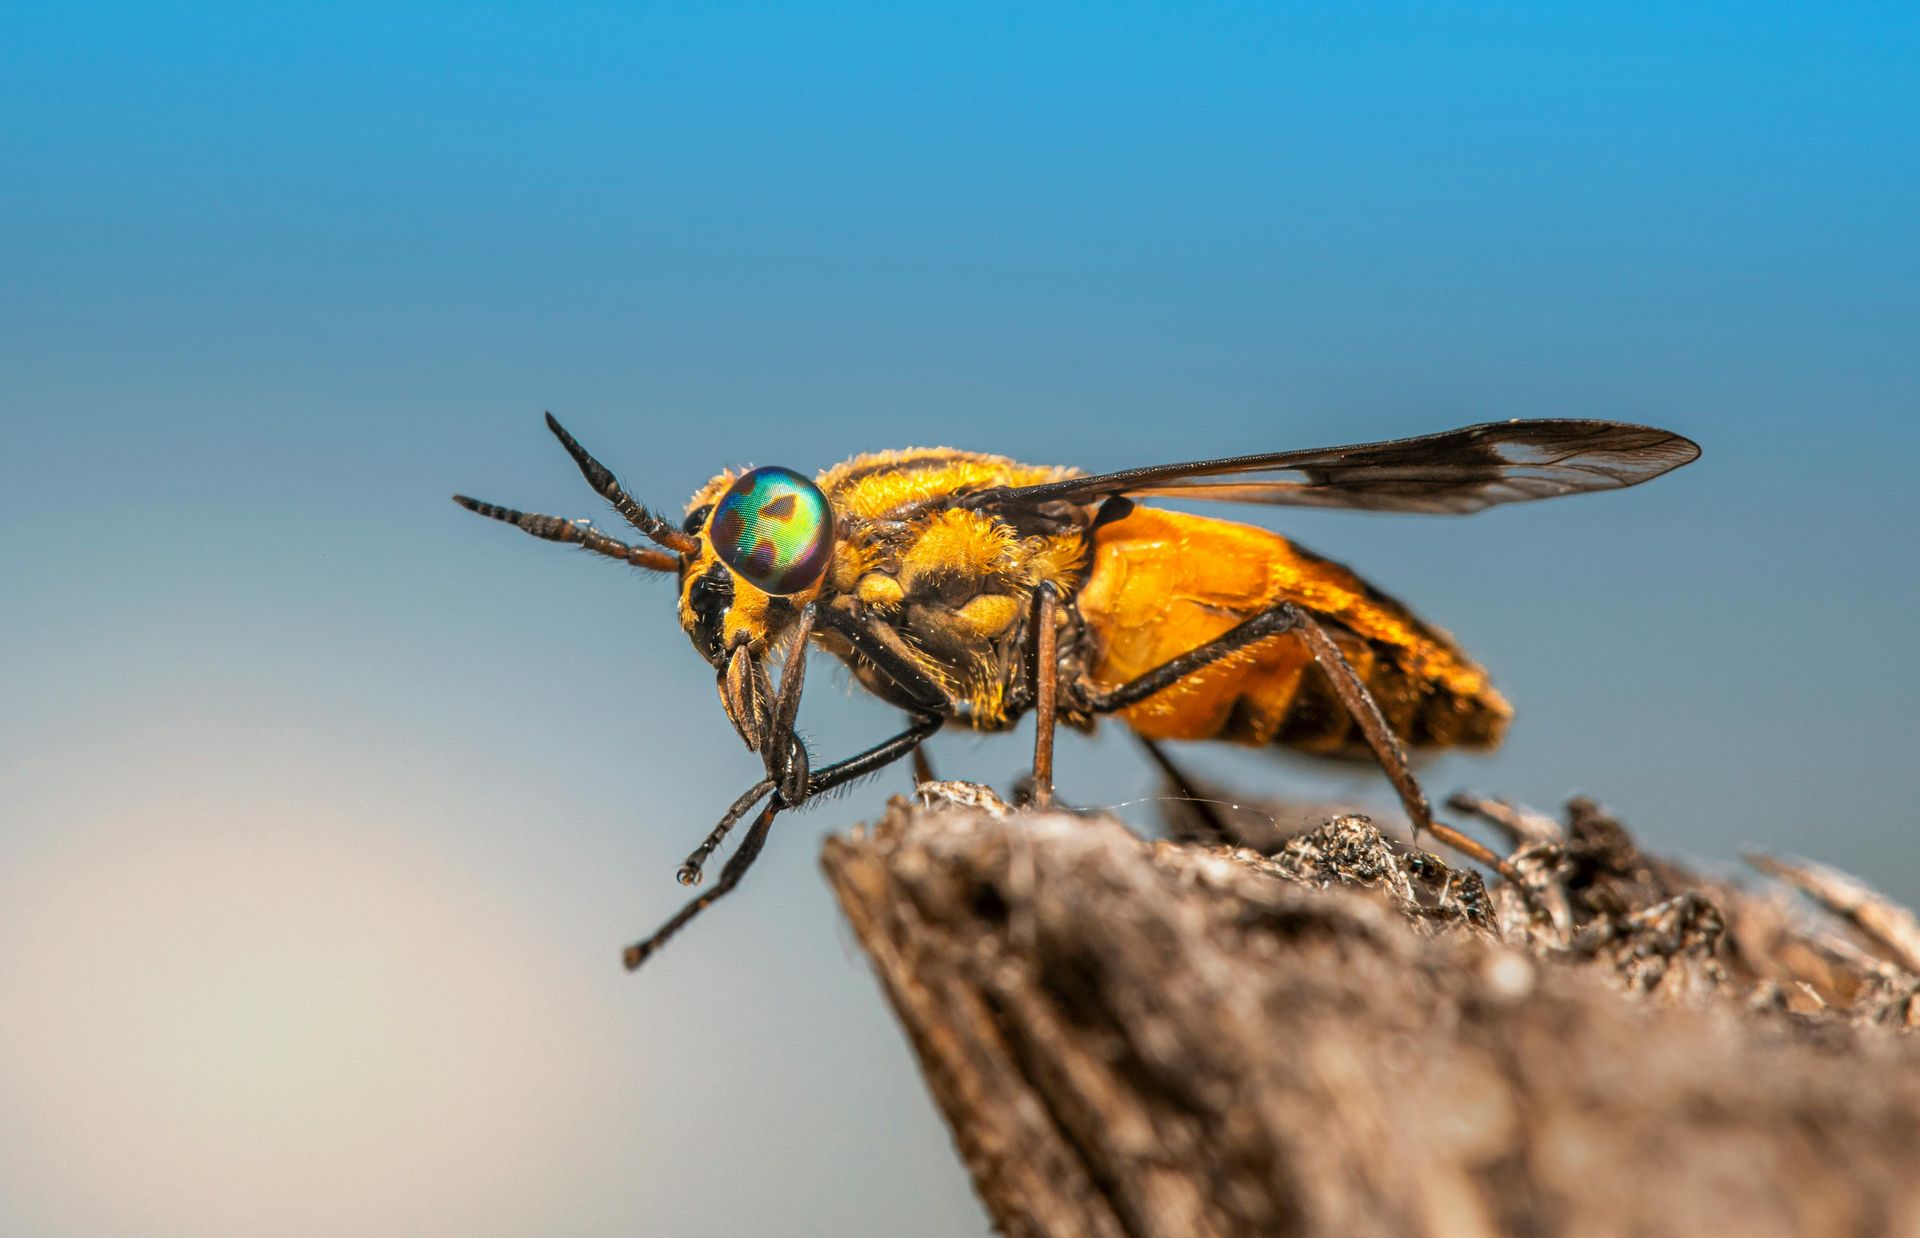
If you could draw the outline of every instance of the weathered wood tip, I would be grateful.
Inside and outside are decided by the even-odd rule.
[[[1920,1019],[1920,976],[1792,916],[1780,898],[1710,882],[1640,853],[1627,831],[1592,804],[1576,802],[1564,827],[1484,800],[1524,844],[1513,862],[1553,914],[1532,913],[1512,891],[1386,839],[1364,818],[1341,815],[1271,851],[1140,839],[1110,818],[898,801],[878,824],[826,842],[823,865],[906,1031],[993,1221],[1008,1234],[1353,1234],[1914,1232],[1920,1216],[1920,1049],[1899,1032]]]

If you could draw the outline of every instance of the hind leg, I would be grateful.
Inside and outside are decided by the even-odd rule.
[[[1284,601],[1245,620],[1213,640],[1171,660],[1110,691],[1091,696],[1090,710],[1105,714],[1137,703],[1190,675],[1258,641],[1296,632],[1328,679],[1396,791],[1411,822],[1416,843],[1422,830],[1456,851],[1489,866],[1521,888],[1516,874],[1507,863],[1479,842],[1434,819],[1429,800],[1412,773],[1404,747],[1387,722],[1372,694],[1317,619],[1294,603]]]

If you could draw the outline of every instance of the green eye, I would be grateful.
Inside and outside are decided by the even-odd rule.
[[[833,512],[824,494],[808,479],[786,468],[769,466],[751,470],[734,481],[717,505],[708,531],[717,557],[741,577],[770,595],[802,592],[821,577],[830,556],[833,533]]]

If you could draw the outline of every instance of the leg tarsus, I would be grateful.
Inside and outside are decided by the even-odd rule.
[[[683,885],[691,886],[699,884],[702,879],[704,864],[719,847],[739,819],[763,797],[776,789],[772,779],[763,779],[737,800],[707,837],[688,857],[676,874],[677,880]]]
[[[1527,888],[1511,865],[1482,843],[1439,821],[1430,820],[1425,827],[1435,840],[1460,853],[1499,872],[1501,876],[1523,891]]]
[[[782,805],[776,797],[766,805],[755,819],[735,853],[730,857],[714,887],[691,901],[650,936],[625,948],[622,959],[628,971],[636,970],[698,914],[738,885],[762,848],[773,821]]]
[[[697,915],[737,885],[758,856],[777,813],[790,806],[767,778],[736,800],[727,815],[679,871],[682,884],[697,883],[701,865],[717,848],[733,824],[762,796],[772,790],[773,796],[754,820],[736,852],[728,860],[715,886],[692,900],[650,936],[626,948],[623,955],[628,970],[635,970]],[[807,799],[863,776],[905,756],[941,725],[941,718],[928,716],[915,719],[907,730],[853,756],[813,772],[808,778]]]

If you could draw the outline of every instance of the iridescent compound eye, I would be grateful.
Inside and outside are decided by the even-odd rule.
[[[770,595],[802,592],[820,578],[830,557],[833,534],[833,513],[824,493],[808,479],[788,469],[769,466],[751,470],[735,480],[719,501],[708,528],[715,554],[738,575]]]

